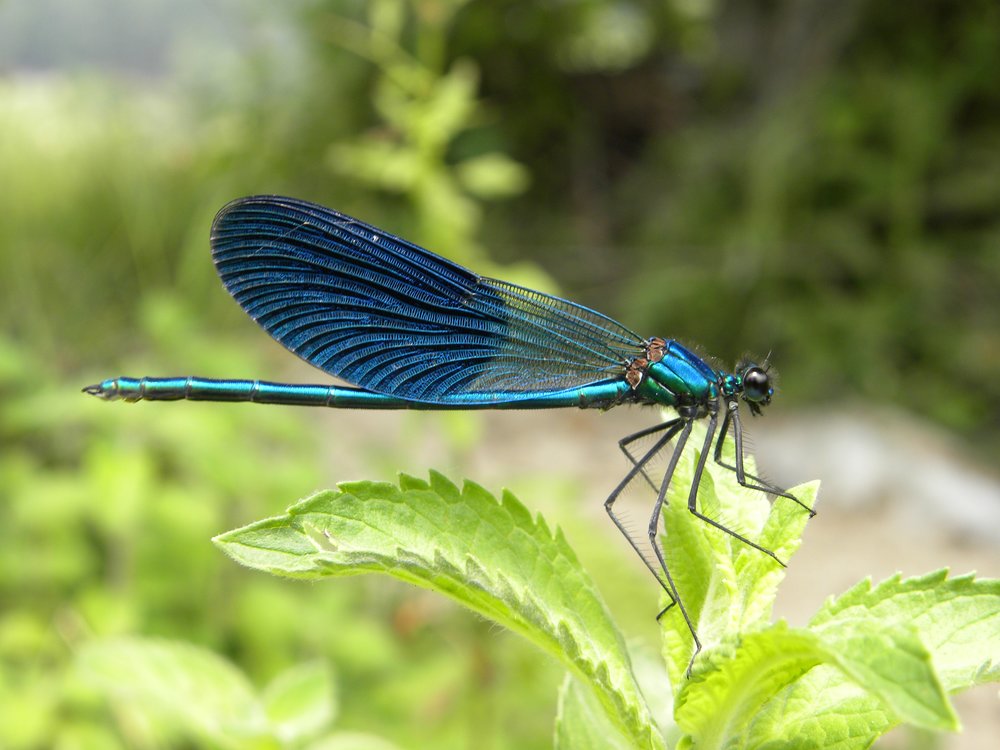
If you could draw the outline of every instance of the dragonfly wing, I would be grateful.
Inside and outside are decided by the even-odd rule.
[[[250,316],[283,345],[316,367],[365,389],[410,400],[440,403],[518,400],[543,392],[577,387],[620,375],[627,360],[642,355],[644,340],[610,318],[574,303],[501,281],[485,278],[400,238],[328,208],[290,198],[259,196],[240,199],[224,206],[213,223],[211,239],[215,264],[226,288]]]

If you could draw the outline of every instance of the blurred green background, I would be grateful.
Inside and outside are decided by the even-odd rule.
[[[256,2],[9,0],[0,3],[0,459],[0,747],[215,747],[219,739],[106,697],[74,660],[83,644],[124,634],[196,643],[231,661],[258,688],[302,663],[325,662],[340,693],[336,728],[370,733],[405,748],[540,748],[549,746],[559,670],[520,641],[426,593],[366,577],[313,587],[243,573],[208,543],[216,533],[277,512],[299,497],[335,481],[441,468],[450,475],[514,486],[524,502],[562,525],[587,559],[627,633],[653,641],[651,587],[603,525],[599,504],[616,479],[614,443],[600,444],[612,472],[594,483],[567,458],[554,473],[491,459],[503,429],[516,436],[518,423],[468,415],[337,415],[199,404],[104,405],[78,394],[81,385],[117,374],[320,379],[256,330],[222,290],[210,262],[207,229],[217,208],[236,196],[268,192],[305,197],[363,218],[486,273],[565,295],[616,317],[635,330],[693,342],[730,364],[746,351],[771,354],[782,374],[781,408],[890,405],[946,429],[974,459],[987,464],[1000,448],[1000,13],[997,2],[763,2],[598,0],[556,3],[421,0]],[[552,416],[573,430],[588,415]]]

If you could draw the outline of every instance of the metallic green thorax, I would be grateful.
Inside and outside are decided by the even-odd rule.
[[[638,402],[675,407],[684,418],[695,418],[717,410],[719,399],[733,400],[738,397],[745,401],[754,414],[760,413],[761,408],[769,403],[774,392],[766,368],[748,361],[740,363],[734,373],[715,370],[702,359],[675,341],[654,338],[647,341],[646,356],[632,361],[626,371],[626,378],[633,388],[633,398]]]
[[[636,395],[639,401],[676,407],[705,405],[719,397],[720,375],[699,357],[675,341],[668,341],[650,351],[661,357],[658,361],[652,361],[645,365],[642,380],[636,386]]]

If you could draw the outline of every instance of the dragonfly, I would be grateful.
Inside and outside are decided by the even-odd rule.
[[[190,377],[116,377],[85,387],[82,391],[106,400],[247,402],[336,408],[437,410],[590,408],[607,409],[627,403],[671,408],[675,417],[620,439],[619,446],[632,466],[604,503],[609,517],[662,587],[669,602],[657,618],[676,604],[692,636],[695,656],[702,649],[693,621],[683,603],[658,540],[661,513],[674,473],[697,420],[708,422],[686,501],[691,514],[781,563],[773,552],[701,512],[697,496],[708,456],[733,473],[741,486],[793,501],[813,515],[813,511],[790,493],[745,470],[740,403],[756,416],[770,404],[775,391],[768,364],[744,360],[731,372],[718,370],[676,340],[659,337],[644,338],[609,317],[570,301],[475,273],[393,234],[331,209],[295,198],[263,195],[237,199],[220,209],[210,230],[213,260],[226,290],[267,333],[306,362],[354,386]],[[614,509],[617,499],[638,476],[657,493],[646,534],[656,560],[651,559]],[[656,480],[646,472],[652,461],[674,442],[663,476]],[[731,464],[723,458],[723,443],[732,432],[736,456]],[[642,439],[653,443],[641,455],[633,448]]]

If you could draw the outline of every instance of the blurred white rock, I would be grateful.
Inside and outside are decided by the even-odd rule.
[[[939,428],[898,411],[853,406],[846,409],[801,411],[792,416],[750,422],[753,440],[750,447],[767,477],[784,487],[814,477],[822,480],[822,504],[851,508],[889,504],[920,519],[922,523],[944,523],[951,532],[994,543],[1000,543],[1000,477],[993,468],[967,458],[960,443]]]

